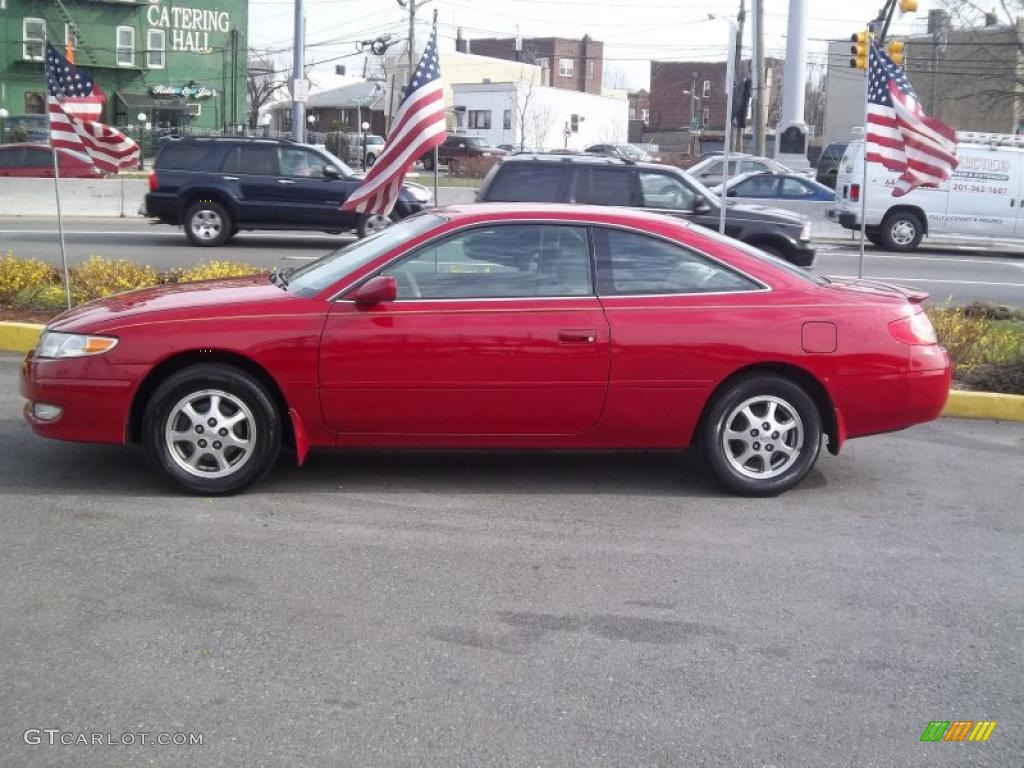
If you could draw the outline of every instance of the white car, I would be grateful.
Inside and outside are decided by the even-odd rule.
[[[733,177],[742,174],[758,172],[781,173],[794,173],[791,169],[769,157],[730,153],[729,163],[730,169],[729,176]],[[724,178],[724,156],[711,156],[687,169],[688,173],[693,176],[705,186],[710,187],[720,184]]]
[[[876,246],[892,251],[907,252],[915,250],[925,235],[944,234],[1007,238],[1024,238],[1024,137],[1006,134],[965,133],[958,133],[957,166],[949,180],[934,188],[918,188],[898,198],[892,194],[900,173],[886,170],[880,163],[869,163],[866,185],[864,180],[863,141],[851,143],[846,150],[837,175],[836,204],[828,210],[828,216],[847,229],[860,230],[862,205],[865,210],[865,236]]]

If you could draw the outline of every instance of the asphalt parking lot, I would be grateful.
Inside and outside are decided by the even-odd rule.
[[[34,437],[21,420],[15,356],[0,356],[0,617],[0,764],[15,766],[577,766],[1017,766],[1024,751],[1024,523],[1024,425],[945,420],[899,433],[851,442],[840,457],[824,456],[802,487],[778,499],[755,501],[725,496],[703,478],[693,457],[669,455],[314,453],[302,470],[283,462],[261,486],[244,496],[216,500],[175,496],[149,470],[139,449],[57,443]],[[998,720],[988,743],[921,743],[929,720]],[[133,745],[25,744],[29,728],[134,740]],[[202,734],[202,746],[141,745],[140,733]]]

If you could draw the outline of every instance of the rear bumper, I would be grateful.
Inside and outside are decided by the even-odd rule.
[[[144,206],[146,216],[159,219],[167,223],[178,224],[181,216],[180,203],[177,196],[155,192],[146,194]]]
[[[828,218],[836,222],[841,226],[848,229],[859,229],[860,225],[859,218],[855,213],[836,208],[830,208],[826,211]]]

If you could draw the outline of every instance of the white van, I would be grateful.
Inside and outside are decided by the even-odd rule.
[[[1024,239],[1024,136],[959,132],[957,155],[959,164],[951,179],[936,188],[918,188],[901,197],[893,197],[892,192],[900,173],[886,170],[880,163],[869,163],[866,188],[863,177],[863,141],[851,143],[846,150],[837,175],[836,202],[828,211],[829,217],[848,229],[860,230],[861,196],[866,194],[866,237],[872,243],[887,250],[909,252],[917,248],[923,236],[944,234]]]

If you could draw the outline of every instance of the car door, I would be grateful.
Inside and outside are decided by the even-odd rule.
[[[397,300],[363,309],[344,297],[333,304],[323,331],[319,369],[321,400],[325,421],[344,438],[345,434],[474,436],[485,442],[511,436],[531,436],[540,445],[553,436],[579,435],[592,429],[600,419],[605,398],[609,361],[609,328],[593,289],[590,250],[585,226],[510,223],[467,228],[420,247],[392,262],[380,273],[395,276],[399,288]]]
[[[221,165],[221,180],[233,191],[236,198],[239,222],[257,224],[263,226],[275,223],[288,224],[290,211],[285,210],[280,203],[283,185],[278,174],[277,146],[273,144],[246,143],[233,146],[228,149]]]
[[[7,177],[20,175],[17,171],[21,165],[22,147],[9,146],[7,147],[0,147],[0,177]]]
[[[638,444],[653,447],[681,447],[692,432],[715,383],[729,373],[743,347],[764,335],[764,308],[752,307],[751,295],[766,290],[761,284],[704,255],[669,240],[636,231],[594,226],[592,232],[597,264],[599,298],[605,310],[612,338],[609,384],[602,434],[621,433]]]
[[[39,147],[23,147],[18,169],[13,175],[19,176],[52,178],[54,174],[52,149],[44,146]]]
[[[753,176],[737,184],[729,190],[729,197],[744,198],[754,198],[761,199],[774,198],[779,195],[779,179],[775,176],[766,174]]]
[[[277,147],[280,175],[274,188],[275,198],[281,207],[282,215],[295,224],[344,229],[355,226],[355,214],[340,211],[341,204],[358,185],[358,181],[325,175],[324,170],[328,159],[306,147]]]

